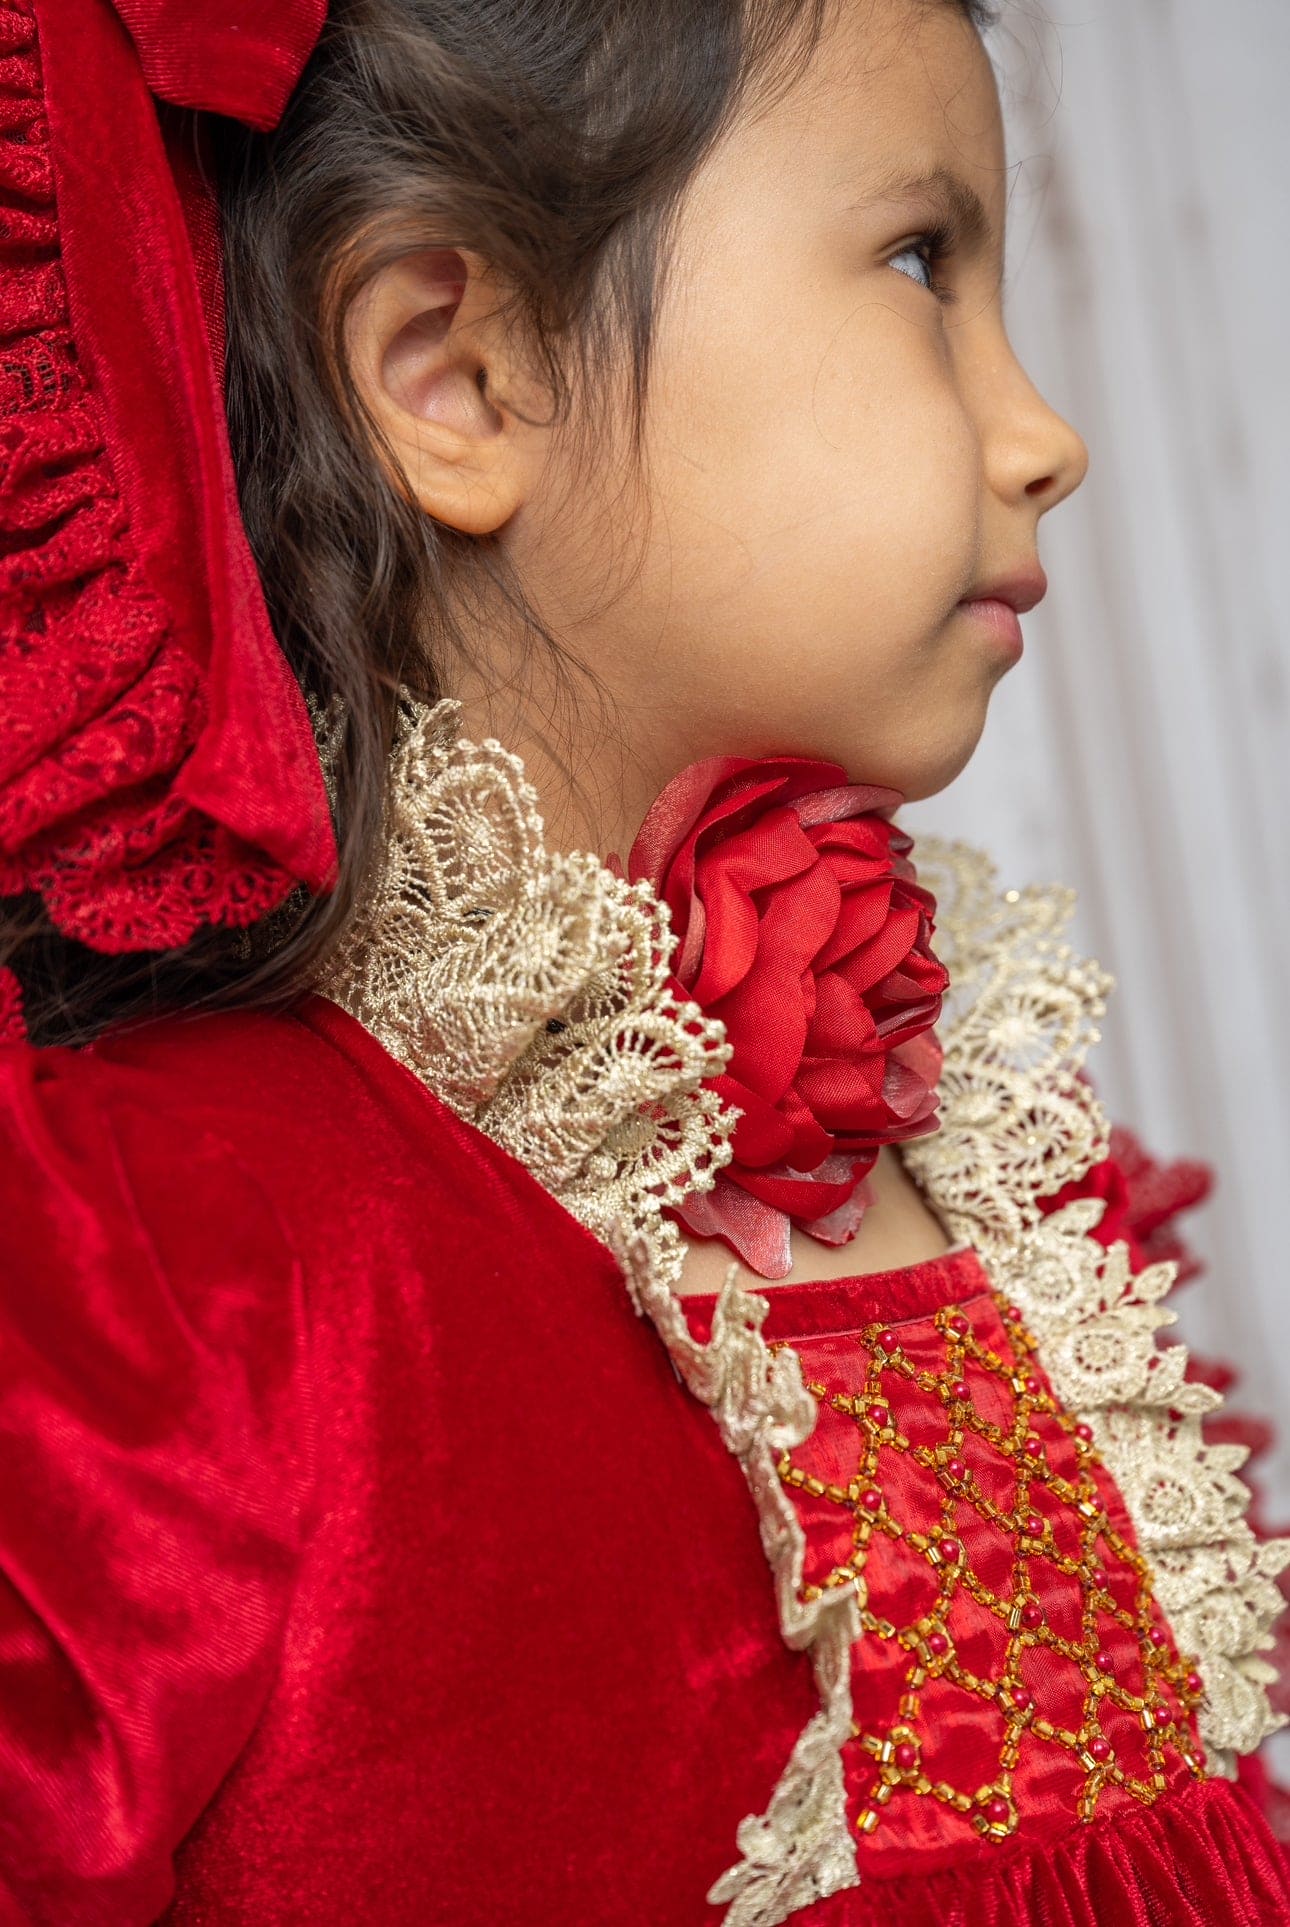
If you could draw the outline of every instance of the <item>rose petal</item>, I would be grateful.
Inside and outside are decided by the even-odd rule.
[[[830,938],[816,956],[817,971],[832,969],[841,959],[879,937],[890,912],[892,885],[889,875],[862,887],[848,887],[844,884],[837,923]]]
[[[906,907],[893,892],[887,917],[882,928],[870,939],[860,944],[835,966],[847,979],[863,991],[875,989],[904,962],[919,935],[920,915],[914,908]]]
[[[801,1227],[809,1235],[818,1241],[834,1247],[840,1247],[853,1239],[867,1211],[876,1202],[870,1181],[866,1176],[857,1185],[851,1197],[833,1212]]]
[[[844,1137],[850,1142],[867,1142],[886,1131],[893,1118],[884,1098],[885,1058],[880,1052],[867,1057],[854,1059],[832,1055],[816,1058],[803,1058],[796,1081],[798,1091],[822,1126],[836,1137]]]
[[[810,872],[770,893],[759,927],[756,963],[729,996],[706,1006],[725,1023],[733,1049],[732,1070],[770,1103],[777,1102],[791,1085],[806,1042],[808,1019],[801,992],[802,972],[835,918],[838,899],[837,885],[824,867],[817,864]]]
[[[749,1172],[734,1166],[728,1166],[723,1174],[733,1185],[746,1190],[774,1209],[784,1211],[797,1222],[817,1219],[838,1209],[849,1197],[856,1181],[852,1167],[859,1161],[862,1175],[873,1163],[863,1152],[859,1159],[851,1158],[828,1161],[842,1172],[832,1182],[815,1174],[800,1173],[785,1165],[768,1171]]]
[[[758,949],[761,912],[752,892],[773,889],[795,879],[815,867],[816,857],[790,810],[774,810],[762,823],[723,842],[711,860],[700,854],[694,889],[704,906],[706,933],[698,976],[691,974],[690,944],[678,974],[693,985],[693,997],[706,1009],[731,993],[751,968]]]
[[[874,1048],[878,1035],[872,1015],[864,999],[848,981],[837,973],[832,972],[815,979],[815,1015],[809,1025],[804,1053],[815,1059],[831,1054],[848,1057],[867,1053]]]
[[[794,1147],[795,1133],[791,1122],[781,1111],[742,1081],[727,1072],[712,1082],[711,1087],[727,1105],[738,1108],[741,1114],[735,1126],[734,1139],[735,1153],[740,1162],[754,1167],[775,1164],[788,1156]]]
[[[792,1270],[790,1219],[783,1213],[772,1209],[743,1189],[727,1181],[722,1174],[711,1192],[690,1195],[676,1210],[677,1217],[698,1237],[721,1237],[753,1271],[765,1279],[784,1279]]]
[[[804,827],[811,828],[818,826],[830,827],[856,818],[897,808],[905,800],[901,792],[889,788],[850,784],[831,789],[822,789],[799,798],[794,806]]]

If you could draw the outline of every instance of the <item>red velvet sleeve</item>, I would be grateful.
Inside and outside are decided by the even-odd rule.
[[[273,1203],[227,1141],[199,1130],[178,1141],[131,1075],[82,1053],[0,1049],[0,1922],[119,1927],[154,1921],[172,1895],[171,1854],[247,1740],[270,1687],[309,1510],[312,1440],[301,1267]]]

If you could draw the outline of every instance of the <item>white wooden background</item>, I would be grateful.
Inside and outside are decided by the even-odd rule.
[[[976,759],[951,789],[904,812],[906,823],[984,844],[1011,883],[1062,879],[1081,893],[1077,937],[1119,980],[1093,1069],[1110,1107],[1159,1153],[1201,1155],[1219,1169],[1215,1199],[1188,1221],[1210,1271],[1178,1295],[1184,1337],[1242,1369],[1241,1404],[1278,1420],[1283,1441],[1267,1482],[1281,1517],[1290,1516],[1290,615],[1290,220],[1290,0],[1050,0],[1048,23],[1014,0],[993,43],[1004,80],[1014,162],[1007,299],[1014,342],[1041,387],[1090,443],[1090,478],[1041,531],[1051,595],[1026,622],[1026,654],[998,690]]]

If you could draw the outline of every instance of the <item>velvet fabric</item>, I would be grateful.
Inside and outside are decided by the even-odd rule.
[[[241,1013],[158,1021],[78,1051],[0,1050],[0,1921],[7,1927],[265,1927],[340,1922],[691,1927],[718,1917],[703,1895],[734,1858],[737,1823],[763,1808],[817,1699],[808,1661],[782,1644],[750,1494],[707,1413],[684,1391],[653,1331],[635,1316],[612,1257],[508,1156],[449,1112],[340,1009],[316,997],[289,1014]],[[1169,1849],[1231,1916],[1254,1924],[1290,1919],[1273,1849],[1239,1791],[1200,1783],[1151,1811],[1021,1840],[934,1873],[919,1849],[820,1909],[821,1921],[930,1921],[922,1895],[954,1890],[941,1922],[1091,1922],[1079,1883],[1143,1896],[1134,1927],[1164,1927]],[[962,1281],[936,1260],[903,1278],[917,1315]],[[1061,1895],[1067,1913],[1006,1911],[1007,1894]]]
[[[613,1258],[508,1156],[450,1114],[338,1007],[315,999],[291,1017],[243,1014],[159,1022],[77,1053],[13,1047],[0,1055],[0,1921],[55,1927],[129,1927],[153,1921],[273,1927],[282,1922],[663,1923],[705,1919],[704,1893],[733,1856],[737,1823],[763,1804],[817,1698],[807,1661],[784,1649],[743,1474],[629,1302]]]

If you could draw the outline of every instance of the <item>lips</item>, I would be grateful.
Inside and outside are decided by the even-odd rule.
[[[1017,611],[1008,603],[997,597],[979,597],[964,600],[959,606],[962,611],[985,625],[1011,653],[1019,656],[1024,645]]]
[[[1037,605],[1047,592],[1048,585],[1045,571],[1035,562],[995,578],[975,588],[961,600],[962,607],[979,603],[1003,603],[1017,615],[1026,613]]]

